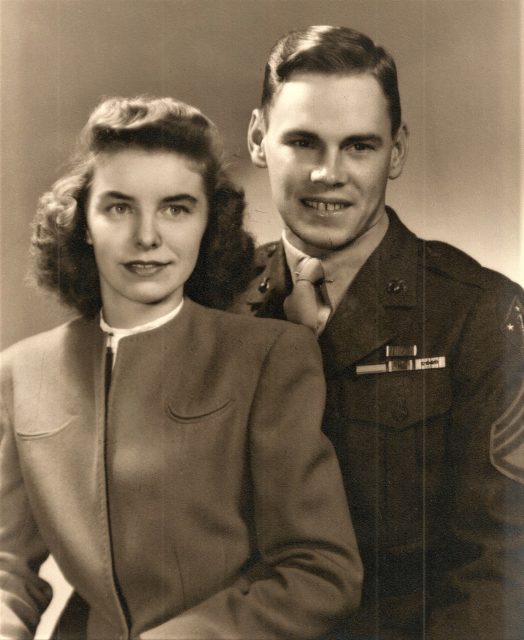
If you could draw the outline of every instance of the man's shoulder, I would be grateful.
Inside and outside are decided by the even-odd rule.
[[[255,250],[253,274],[252,279],[256,279],[266,271],[273,261],[279,259],[279,257],[284,258],[284,254],[283,245],[281,240],[277,240],[262,244],[257,246]]]
[[[429,308],[437,301],[447,300],[449,307],[449,317],[467,312],[474,323],[502,332],[512,345],[520,349],[524,348],[524,291],[520,285],[499,272],[484,266],[471,256],[453,245],[438,240],[424,240],[417,238],[418,251],[417,255],[420,284],[424,291],[424,302]]]
[[[270,259],[274,256],[277,251],[282,245],[281,240],[274,240],[257,246],[255,250],[255,264],[257,265],[266,263]]]
[[[433,240],[420,240],[421,246],[420,257],[424,268],[434,274],[450,281],[455,282],[485,290],[505,290],[522,291],[520,286],[502,274],[481,264],[471,256],[460,249],[445,242]]]
[[[242,314],[252,314],[259,305],[267,299],[270,293],[281,290],[285,287],[287,266],[282,242],[278,240],[259,245],[255,250],[253,267],[249,283],[243,292],[238,295],[228,310]]]

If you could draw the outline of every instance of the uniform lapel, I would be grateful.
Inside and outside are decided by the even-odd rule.
[[[268,247],[266,268],[262,272],[254,281],[248,292],[247,301],[256,316],[281,319],[285,319],[283,308],[283,302],[292,289],[292,281],[286,260],[282,241]]]
[[[322,335],[320,341],[327,376],[331,377],[341,370],[353,365],[392,340],[401,330],[406,322],[411,322],[411,314],[407,311],[417,304],[417,239],[400,221],[394,212],[388,208],[390,223],[386,236],[375,252],[370,257],[357,275]]]

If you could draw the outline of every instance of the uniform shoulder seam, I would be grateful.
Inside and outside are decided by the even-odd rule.
[[[443,241],[433,240],[421,240],[425,259],[425,265],[427,269],[459,282],[482,289],[488,289],[494,286],[500,287],[502,285],[510,286],[515,284],[509,278],[498,272],[482,265],[475,259],[460,249]]]

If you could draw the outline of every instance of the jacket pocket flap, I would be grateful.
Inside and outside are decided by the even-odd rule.
[[[70,427],[76,420],[78,416],[71,416],[56,427],[50,427],[48,422],[43,428],[38,420],[36,420],[30,424],[27,425],[15,426],[15,435],[21,439],[36,439],[49,437],[61,433]]]
[[[166,405],[166,411],[169,417],[179,423],[194,423],[208,420],[217,417],[228,410],[234,401],[231,397],[224,400],[211,400],[205,401],[201,400],[193,403],[185,403],[175,400],[168,401]]]
[[[433,418],[447,413],[451,406],[451,387],[447,371],[429,370],[388,373],[362,377],[352,381],[345,410],[346,416],[357,422],[377,424],[393,429],[402,430],[418,423],[428,423]]]

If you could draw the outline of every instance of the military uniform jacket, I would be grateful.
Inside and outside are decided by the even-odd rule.
[[[87,626],[80,637],[101,640],[140,638],[147,640],[311,638],[325,631],[359,603],[361,568],[334,450],[320,428],[323,406],[315,402],[324,387],[319,350],[308,330],[285,323],[256,321],[201,307],[186,299],[181,313],[162,327],[121,339],[105,416],[103,363],[104,337],[97,322],[80,319],[12,346],[2,357],[2,389],[0,563],[0,637],[11,640],[32,639],[39,614],[49,601],[49,588],[35,573],[50,550],[67,578],[90,608]],[[71,639],[66,630],[58,637]]]
[[[389,208],[390,225],[385,238],[357,275],[320,338],[328,389],[325,428],[337,448],[365,571],[363,604],[348,626],[356,634],[375,639],[520,640],[524,637],[524,346],[522,291],[518,286],[447,244],[420,240],[404,226]],[[281,243],[272,243],[259,248],[257,273],[248,291],[235,303],[234,311],[283,319],[282,303],[292,286]]]

